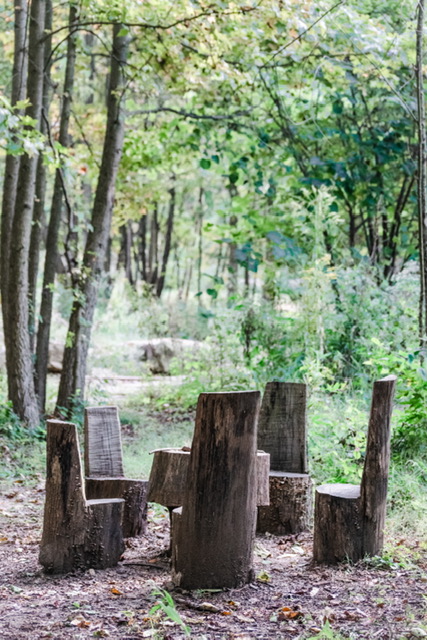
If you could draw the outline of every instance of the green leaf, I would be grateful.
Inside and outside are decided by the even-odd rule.
[[[209,169],[211,166],[211,160],[207,158],[203,158],[200,160],[200,164],[201,168],[205,169]]]

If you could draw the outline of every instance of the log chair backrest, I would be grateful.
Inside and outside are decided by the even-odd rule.
[[[308,473],[307,452],[307,434],[306,419],[307,385],[299,383],[275,382],[269,382],[266,386],[262,401],[258,426],[258,448],[270,454],[270,466],[271,470],[293,473]]]
[[[378,513],[385,513],[385,503],[387,495],[388,476],[390,461],[390,451],[391,421],[396,381],[396,375],[391,375],[374,382],[367,439],[366,455],[361,483],[361,500],[362,510],[365,520],[371,521],[378,530],[378,535],[382,535],[382,530],[384,523],[379,521]]]
[[[199,397],[196,414],[196,421],[190,456],[187,480],[187,490],[183,499],[182,516],[177,544],[178,571],[183,571],[191,584],[205,586],[228,586],[238,580],[251,564],[255,533],[257,496],[256,467],[256,434],[261,394],[257,391],[240,392],[202,393]]]
[[[47,420],[46,497],[45,509],[49,510],[49,519],[50,525],[54,525],[53,520],[63,523],[69,522],[71,529],[73,522],[81,522],[86,503],[78,438],[75,424],[58,420]]]
[[[117,406],[104,406],[102,407],[89,407],[85,409],[85,419],[84,423],[85,441],[85,475],[88,477],[124,477],[122,454],[122,449],[120,423]]]

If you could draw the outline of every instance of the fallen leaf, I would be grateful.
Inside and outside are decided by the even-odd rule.
[[[110,590],[112,594],[117,595],[123,595],[121,591],[115,587],[112,587]]]

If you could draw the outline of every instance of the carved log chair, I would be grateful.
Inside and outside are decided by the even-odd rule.
[[[46,573],[65,573],[80,568],[104,568],[116,565],[124,549],[121,523],[124,503],[123,499],[95,500],[86,500],[85,494],[76,426],[74,424],[50,419],[47,423],[47,461],[46,494],[42,538],[40,547],[39,560]]]
[[[308,474],[307,449],[307,428],[306,424],[307,386],[303,384],[280,382],[269,382],[266,386],[261,406],[258,429],[258,447],[270,454],[270,472],[269,477],[270,505],[258,507],[257,533],[268,532],[277,535],[295,534],[308,529],[312,507],[312,483]]]
[[[122,454],[121,429],[117,406],[86,407],[84,428],[85,436],[85,460],[86,492],[89,498],[123,498],[125,502],[123,518],[123,534],[124,538],[137,536],[143,533],[146,527],[147,496],[148,484],[147,480],[129,479],[124,477]]]
[[[164,448],[153,451],[154,456],[150,474],[147,502],[154,502],[168,508],[172,528],[172,511],[176,508],[182,506],[187,487],[187,477],[190,459],[190,448],[184,447],[180,448]],[[257,505],[269,505],[269,477],[270,455],[263,451],[257,451],[256,460],[257,490]],[[173,536],[171,530],[171,541]],[[169,552],[171,553],[171,546]]]
[[[365,463],[360,485],[346,484],[327,484],[319,486],[316,490],[315,505],[315,517],[313,551],[314,560],[319,563],[332,564],[347,560],[355,562],[367,555],[376,555],[380,553],[383,546],[388,477],[390,458],[390,426],[396,380],[396,376],[390,375],[374,383],[368,431]]]
[[[213,588],[236,588],[246,583],[253,578],[253,545],[255,536],[257,495],[256,468],[256,435],[260,398],[259,392],[202,393],[198,400],[195,429],[189,460],[187,486],[181,508],[173,510],[172,545],[172,579],[175,585],[186,589]]]

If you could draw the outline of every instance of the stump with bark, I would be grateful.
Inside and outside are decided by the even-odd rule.
[[[258,392],[234,392],[230,393],[204,393],[200,395],[197,407],[195,432],[191,449],[186,489],[181,509],[173,511],[172,578],[175,585],[188,589],[209,588],[237,588],[254,578],[252,565],[256,518],[257,489],[256,482],[256,432],[260,398]]]
[[[323,485],[317,488],[315,502],[315,520],[313,550],[313,554],[315,562],[332,564],[347,560],[356,561],[367,555],[376,555],[381,552],[383,545],[388,477],[390,458],[390,427],[396,376],[388,376],[374,383],[368,432],[366,456],[361,484],[357,485],[333,484]]]
[[[312,497],[312,484],[308,474],[307,449],[306,408],[307,388],[305,384],[277,382],[271,382],[266,385],[261,407],[258,430],[258,447],[269,453],[271,470],[269,476],[270,505],[258,507],[257,533],[269,532],[276,535],[295,534],[308,529],[311,515]]]
[[[40,548],[39,560],[46,573],[65,573],[78,568],[104,568],[116,565],[124,549],[121,525],[124,501],[120,499],[98,500],[86,500],[85,495],[76,427],[74,424],[50,419],[47,423],[47,462],[46,495],[42,538]]]
[[[120,423],[117,406],[106,406],[104,407],[90,407],[85,409],[85,457],[86,491],[87,496],[92,499],[98,499],[121,498],[125,501],[122,525],[124,537],[132,537],[140,535],[145,532],[147,515],[147,502],[148,480],[129,479],[124,477]]]
[[[173,525],[172,511],[178,507],[182,506],[187,488],[187,477],[190,459],[190,448],[167,448],[154,451],[153,461],[150,474],[147,501],[160,504],[168,508],[170,519],[170,540],[174,537],[172,531]],[[269,454],[262,451],[257,451],[256,460],[257,505],[269,505]]]

